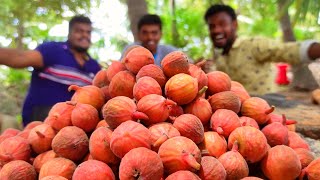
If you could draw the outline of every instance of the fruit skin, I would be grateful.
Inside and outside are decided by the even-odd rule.
[[[109,83],[110,83],[112,79],[118,72],[127,70],[123,63],[118,61],[112,61],[111,65],[108,67],[107,72],[107,76]]]
[[[60,157],[58,157],[50,160],[43,164],[43,165],[40,170],[39,177],[39,179],[41,179],[47,176],[56,175],[58,175],[66,178],[70,180],[72,179],[72,176],[77,166],[76,165],[74,162],[68,159]]]
[[[56,134],[55,130],[49,125],[47,124],[42,124],[37,126],[32,129],[31,130],[28,137],[28,141],[30,145],[34,152],[35,152],[38,154],[40,154],[51,149],[51,145],[52,141]]]
[[[162,162],[158,154],[155,152],[151,150],[144,147],[139,147],[129,151],[122,159],[120,165],[119,171],[119,175],[120,179],[136,179],[138,178],[148,180],[159,180],[163,177],[163,173],[164,171]]]
[[[299,158],[301,163],[301,168],[303,169],[309,165],[315,158],[312,153],[311,151],[310,153],[310,151],[303,148],[295,148],[297,149],[292,149],[295,151]]]
[[[229,76],[225,73],[220,71],[212,71],[214,72],[207,73],[208,81],[208,93],[209,95],[213,95],[213,94],[225,91],[230,91],[231,87],[231,80]]]
[[[268,151],[268,147],[267,140],[263,133],[259,130],[253,127],[247,126],[237,127],[229,136],[228,141],[228,149],[232,149],[233,144],[236,140],[237,141],[239,145],[239,152],[245,159],[248,163],[254,163],[260,161]]]
[[[190,180],[200,180],[200,178],[195,174],[189,171],[183,170],[179,170],[181,171],[176,171],[178,172],[173,173],[166,178],[165,180],[181,180],[179,179],[183,180],[181,179]]]
[[[257,97],[251,97],[243,102],[241,108],[241,114],[244,116],[250,117],[256,120],[259,125],[261,125],[265,123],[270,119],[270,115],[268,115],[274,111],[274,106],[270,106],[265,100]]]
[[[224,136],[220,135],[216,132],[212,131],[209,131],[204,133],[204,140],[200,145],[199,143],[199,147],[201,150],[202,155],[211,156],[218,158],[219,157],[227,151],[227,142]]]
[[[299,159],[297,155],[294,151],[294,150],[287,146],[283,145],[278,145],[276,146],[271,148],[263,159],[261,163],[261,167],[263,172],[268,178],[273,179],[291,180],[297,178],[299,175],[301,171],[301,164]]]
[[[29,144],[27,140],[23,138],[18,136],[14,136],[6,139],[0,144],[0,167],[11,161],[16,160],[20,160],[27,161],[30,159],[31,149]]]
[[[130,50],[126,56],[124,57],[123,62],[125,66],[128,70],[134,74],[137,74],[142,67],[149,64],[154,64],[154,58],[152,53],[147,49],[141,46],[140,47],[136,47]]]
[[[4,165],[0,171],[0,179],[3,180],[19,180],[23,178],[25,180],[33,180],[37,178],[37,174],[33,166],[26,162],[21,160],[14,160]]]
[[[196,97],[198,93],[198,84],[197,80],[189,75],[181,73],[175,75],[168,80],[165,86],[165,95],[170,99],[174,101],[179,105],[182,105],[187,104],[193,101]]]
[[[175,120],[173,124],[174,127],[180,132],[181,136],[184,136],[190,139],[196,143],[197,144],[201,143],[203,141],[204,137],[204,128],[199,118],[191,114],[184,114],[175,119]]]
[[[158,153],[163,163],[165,171],[165,173],[170,174],[180,170],[188,170],[194,172],[200,169],[201,155],[200,151],[196,144],[191,140],[185,137],[181,136],[177,136],[169,139],[162,144],[159,149]]]
[[[215,158],[210,156],[203,156],[201,160],[201,168],[198,174],[201,179],[204,180],[217,180],[226,179],[226,171],[222,164]]]
[[[92,132],[100,121],[99,116],[99,114],[96,108],[89,104],[78,103],[74,103],[75,105],[75,107],[72,112],[71,117],[71,121],[73,125],[78,127],[85,131],[87,133]]]
[[[109,89],[109,95],[113,98],[119,96],[125,96],[131,98],[133,98],[133,88],[136,82],[134,74],[128,71],[120,71],[114,76],[110,82],[108,89]]]
[[[158,82],[162,89],[164,87],[167,80],[167,79],[162,70],[160,67],[154,64],[150,64],[145,66],[144,66],[141,68],[136,76],[136,78],[137,82],[141,77],[145,77],[146,76],[150,77],[154,79]]]
[[[91,85],[80,87],[76,85],[71,85],[70,87],[69,85],[68,91],[75,91],[74,95],[72,96],[71,101],[74,101],[80,103],[89,104],[96,108],[99,111],[104,104],[105,102],[105,97],[103,91],[99,88],[95,86]]]
[[[99,180],[115,180],[115,176],[112,171],[110,167],[106,164],[100,161],[96,160],[87,160],[89,161],[82,162],[75,170],[72,177],[72,180],[92,179]]]
[[[304,169],[303,169],[299,177],[299,180],[302,180],[306,175],[308,178],[308,180],[318,180],[320,177],[320,170],[319,172],[320,166],[320,158],[318,158],[314,160]]]
[[[239,98],[231,91],[223,91],[210,96],[208,100],[212,108],[213,112],[214,112],[219,109],[226,109],[234,111],[236,113],[238,113],[240,111],[241,103]]]
[[[131,99],[125,96],[119,96],[109,100],[103,107],[102,110],[103,117],[104,119],[112,129],[114,129],[120,125],[122,123],[129,120],[136,121],[139,119],[142,120],[148,120],[148,116],[143,113],[137,111],[137,107],[134,101]]]
[[[175,75],[180,73],[189,74],[189,66],[188,59],[187,55],[180,51],[173,51],[165,56],[161,62],[161,66],[165,75],[170,78],[171,77]]]
[[[152,149],[156,152],[158,152],[159,147],[167,140],[170,138],[178,136],[180,136],[180,132],[170,123],[164,122],[160,123],[158,123],[153,125],[148,128],[152,135],[151,138],[153,143],[152,145]]]
[[[152,142],[151,135],[150,131],[145,127],[141,124],[133,121],[126,121],[119,125],[113,132],[110,142],[110,147],[112,151],[117,157],[121,158],[132,149],[139,147],[145,147],[149,149],[151,149]]]
[[[213,130],[217,132],[221,135],[223,135],[227,139],[230,134],[232,132],[237,128],[241,126],[240,121],[238,115],[234,112],[230,110],[226,109],[219,109],[212,115],[211,119],[210,124]]]
[[[52,141],[52,148],[56,154],[62,157],[64,157],[73,161],[77,162],[83,159],[83,157],[87,154],[89,145],[89,140],[85,132],[81,129],[75,126],[67,126],[60,130],[57,134]]]
[[[137,81],[133,88],[133,94],[134,98],[138,101],[143,97],[150,94],[155,94],[162,95],[162,90],[160,86],[156,80],[150,77],[146,77],[148,76],[144,77],[143,77],[138,80]]]

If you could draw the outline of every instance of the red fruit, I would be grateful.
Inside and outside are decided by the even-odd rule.
[[[204,71],[201,69],[200,64],[197,63],[196,65],[190,64],[189,65],[189,72],[191,76],[197,79],[198,83],[198,88],[201,89],[205,86],[209,85],[208,84],[208,78]],[[204,60],[203,62],[205,62]],[[200,63],[202,63],[201,61]]]
[[[118,96],[125,96],[131,98],[133,98],[133,88],[136,82],[135,77],[131,72],[127,71],[122,71],[118,73],[117,73],[112,79],[109,85],[109,93],[112,98]]]
[[[205,156],[201,158],[201,168],[198,174],[199,174],[199,177],[203,180],[219,180],[226,179],[226,171],[224,167],[216,158],[209,156]]]
[[[3,166],[0,172],[0,179],[3,180],[19,180],[23,179],[24,180],[34,180],[37,178],[37,174],[33,166],[26,162],[21,160],[16,160],[8,163]]]
[[[104,120],[100,120],[95,129],[98,129],[100,127],[105,127],[109,128],[110,127],[107,122],[103,119]]]
[[[147,76],[152,78],[156,80],[162,88],[164,87],[167,80],[167,79],[162,70],[160,67],[154,64],[150,64],[145,66],[144,66],[141,68],[136,76],[136,80],[138,81],[141,77]]]
[[[78,161],[82,159],[86,155],[88,151],[89,141],[87,136],[85,132],[81,129],[77,127],[73,126],[67,126],[59,131],[52,141],[52,148],[56,154],[57,154],[62,157],[64,157],[73,161]]]
[[[38,154],[42,153],[51,149],[51,143],[56,134],[55,130],[49,125],[47,124],[42,124],[33,128],[30,132],[28,137],[28,141],[30,145],[34,152],[35,152]]]
[[[171,77],[175,75],[180,73],[189,74],[189,68],[188,57],[183,52],[179,51],[175,51],[166,55],[161,62],[161,66],[165,75],[170,78]]]
[[[147,128],[140,124],[136,122],[132,121],[126,121],[119,125],[113,132],[112,137],[111,135],[110,145],[112,152],[118,157],[122,158],[128,152],[132,149],[139,147],[145,147],[149,149],[151,148],[152,141],[151,138],[151,134],[149,130]]]
[[[320,170],[319,172],[320,166],[320,158],[316,158],[318,159],[312,161],[305,169],[303,169],[300,175],[299,180],[302,180],[306,175],[308,179],[309,180],[318,180],[320,177]]]
[[[30,146],[27,140],[17,136],[12,137],[5,139],[0,145],[0,167],[9,162],[15,160],[20,160],[27,161],[30,159],[30,155],[31,151]]]
[[[102,109],[102,112],[104,119],[108,124],[113,129],[117,127],[122,123],[129,120],[136,121],[139,119],[142,120],[146,120],[149,118],[144,113],[140,112],[137,111],[137,107],[133,100],[127,97],[123,96],[119,96],[109,100],[104,106]]]
[[[69,180],[67,178],[57,175],[50,175],[52,176],[47,176],[41,179],[42,180]]]
[[[167,99],[160,95],[154,94],[150,94],[145,96],[137,103],[137,110],[147,115],[148,116],[148,120],[142,120],[146,125],[150,125],[155,124],[161,122],[163,122],[168,119],[170,110],[169,106],[176,105],[174,101]]]
[[[49,124],[53,129],[58,130],[59,130],[67,126],[68,126],[72,125],[71,120],[71,114],[74,108],[75,107],[68,102],[59,102],[61,103],[57,103],[53,106],[49,112],[48,116],[45,120],[44,122],[47,124]]]
[[[293,149],[299,148],[303,148],[307,150],[310,150],[310,148],[308,144],[305,140],[300,137],[300,135],[295,132],[289,131],[288,134],[288,146],[292,148]]]
[[[163,163],[164,167],[165,170],[167,174],[171,174],[177,171],[182,170],[188,170],[194,172],[200,169],[201,154],[199,149],[195,143],[191,140],[185,137],[181,136],[177,136],[169,139],[162,144],[159,149],[158,153]]]
[[[298,157],[294,150],[287,146],[283,145],[279,145],[269,149],[267,154],[263,159],[261,163],[261,167],[263,171],[264,174],[270,179],[292,180],[298,177],[301,171],[301,165]]]
[[[125,58],[124,57],[123,62],[126,68],[130,71],[135,74],[137,74],[142,67],[149,64],[154,64],[154,58],[152,53],[147,49],[141,46],[139,47],[133,48],[133,49],[129,51]]]
[[[22,131],[16,129],[10,128],[8,128],[4,130],[1,135],[2,136],[6,135],[10,135],[14,136],[18,134],[18,133]]]
[[[269,124],[266,126],[261,130],[266,137],[267,139],[268,144],[272,147],[278,145],[287,145],[288,143],[288,130],[286,126],[285,125],[285,121],[283,124],[278,122],[274,122],[274,123]]]
[[[241,126],[240,121],[238,115],[234,112],[230,110],[226,109],[219,109],[212,115],[210,124],[211,124],[212,129],[222,135],[226,138],[229,136],[232,131]]]
[[[162,95],[162,90],[160,86],[156,80],[150,77],[145,76],[145,77],[140,78],[135,84],[133,88],[133,94],[134,98],[138,101],[143,97],[147,95],[152,94]]]
[[[184,112],[190,114],[192,114],[198,117],[204,125],[208,123],[212,115],[212,109],[210,104],[205,98],[201,97],[203,92],[204,94],[207,89],[207,86],[204,87],[204,88],[200,90],[197,98],[186,106],[184,109]]]
[[[231,87],[231,80],[229,76],[225,73],[220,71],[212,71],[214,72],[207,73],[208,81],[208,93],[209,95],[213,95],[213,94],[225,91],[230,91]]]
[[[273,112],[274,108],[274,106],[270,107],[268,103],[263,99],[256,97],[252,97],[243,102],[241,109],[241,113],[243,116],[247,116],[252,118],[256,120],[259,125],[266,123],[270,118],[270,116],[269,114]]]
[[[96,108],[89,104],[78,103],[74,103],[75,108],[73,110],[71,115],[71,119],[72,125],[80,128],[86,132],[92,132],[95,128],[100,120],[98,112]]]
[[[29,134],[31,130],[24,130],[20,132],[16,135],[16,137],[20,137],[26,140],[28,140]]]
[[[238,145],[237,141],[235,141],[231,150],[225,153],[218,158],[219,162],[222,164],[226,171],[227,177],[225,178],[230,179],[240,179],[248,176],[249,174],[249,169],[247,163],[243,157],[238,151]]]
[[[257,122],[253,119],[249,117],[243,116],[242,116],[239,118],[241,126],[248,126],[255,127],[253,128],[259,129],[259,126]]]
[[[25,126],[24,130],[30,130],[35,127],[41,124],[43,124],[43,121],[33,121],[29,123]]]
[[[170,99],[174,101],[179,105],[182,105],[187,104],[193,101],[196,97],[198,93],[198,87],[197,80],[191,76],[186,74],[180,73],[182,74],[177,74],[170,78],[167,82],[165,86],[165,95]]]
[[[37,173],[39,173],[41,168],[43,164],[50,160],[58,157],[58,155],[52,150],[39,154],[35,159],[34,158],[33,165]]]
[[[292,125],[297,123],[297,121],[293,120],[286,119],[285,115],[283,113],[282,117],[281,115],[274,114],[273,113],[269,114],[270,116],[270,118],[267,122],[267,124],[271,124],[272,122],[276,122],[283,123],[285,120],[285,125]]]
[[[105,102],[105,100],[104,94],[101,89],[95,86],[92,86],[92,85],[80,87],[75,85],[71,85],[70,87],[69,85],[68,91],[75,91],[74,95],[72,96],[71,101],[74,101],[80,103],[89,104],[96,108],[99,111],[104,104]]]
[[[301,164],[301,168],[303,169],[309,165],[315,158],[311,152],[310,151],[303,148],[295,148],[297,149],[293,149],[296,153],[297,154]]]
[[[248,92],[246,90],[241,84],[235,81],[231,81],[231,87],[230,91],[234,92],[239,98],[242,104],[245,100],[246,100],[250,98],[250,96]]]
[[[200,119],[195,116],[191,114],[183,114],[175,119],[173,126],[180,132],[181,136],[187,137],[188,138],[195,142],[197,144],[201,143],[203,141],[204,137],[204,129],[203,125],[200,120]]]
[[[112,171],[110,167],[106,164],[100,161],[94,160],[89,160],[82,163],[76,168],[72,177],[72,180],[94,179],[95,180],[101,179],[102,180],[115,180],[115,176]]]
[[[158,154],[155,152],[146,148],[142,147],[138,147],[129,151],[122,159],[120,164],[119,173],[119,178],[122,179],[134,179],[155,180],[160,180],[163,176],[163,171],[164,171],[162,162]]]
[[[92,85],[96,86],[100,88],[101,88],[109,84],[109,79],[108,81],[107,73],[108,71],[104,69],[103,69],[99,71],[98,71],[94,78],[92,82]]]
[[[111,82],[111,81],[113,78],[118,72],[127,70],[125,66],[122,62],[116,61],[112,61],[111,65],[108,67],[107,72],[107,77],[109,82]]]
[[[152,148],[157,152],[159,148],[163,143],[164,142],[170,138],[177,137],[175,136],[180,136],[180,132],[170,123],[164,122],[160,123],[158,123],[153,125],[149,127],[149,131],[151,132],[151,138],[153,143]]]
[[[181,171],[178,171],[174,173],[173,173],[166,178],[165,180],[183,180],[181,179],[186,180],[200,180],[200,178],[195,174],[189,171],[183,170],[179,170]]]
[[[175,118],[183,114],[184,114],[183,108],[181,106],[177,105],[172,105],[174,106],[169,106],[169,112],[170,110],[169,115],[169,119],[173,121],[175,120],[173,119],[177,119]]]
[[[39,177],[39,179],[41,179],[47,176],[57,175],[60,176],[64,177],[70,180],[72,179],[72,176],[76,168],[77,167],[75,163],[70,160],[65,158],[59,157],[60,158],[55,158],[50,160],[43,164],[43,165],[40,170]]]
[[[210,96],[208,100],[212,108],[213,112],[214,112],[219,109],[226,109],[236,112],[234,113],[238,113],[240,111],[241,103],[239,99],[233,92],[229,91],[223,91],[225,92],[220,92]]]
[[[107,85],[108,86],[104,86],[100,88],[103,93],[105,97],[105,102],[106,102],[111,99],[111,97],[109,91],[109,86]]]
[[[242,180],[263,180],[263,179],[256,177],[246,177],[244,178],[240,179]]]
[[[228,148],[231,149],[233,145],[234,142],[237,141],[239,145],[239,153],[245,158],[248,163],[254,163],[260,161],[264,156],[267,152],[268,148],[267,140],[263,133],[259,130],[255,128],[248,126],[242,126],[244,127],[239,127],[232,132],[229,136],[228,141]]]
[[[209,131],[204,133],[204,141],[200,144],[199,145],[200,150],[201,148],[202,155],[213,156],[217,158],[219,157],[227,151],[227,142],[225,138],[221,135],[220,136],[217,132]]]
[[[119,162],[119,160],[110,149],[110,143],[112,132],[109,128],[103,127],[101,127],[97,129],[91,134],[89,142],[89,150],[92,157],[97,160],[101,161],[105,163],[111,164],[115,164]]]

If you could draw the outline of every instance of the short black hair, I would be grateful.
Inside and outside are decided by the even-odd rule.
[[[77,15],[73,17],[72,17],[70,21],[69,22],[69,33],[71,30],[74,25],[74,24],[79,23],[83,23],[91,25],[92,24],[91,20],[87,17],[82,15]]]
[[[204,18],[207,23],[208,18],[213,15],[221,12],[225,12],[233,19],[231,20],[236,20],[236,16],[237,17],[235,12],[233,8],[227,5],[219,4],[214,4],[216,5],[212,5],[206,12]]]
[[[162,22],[159,16],[155,14],[147,14],[143,16],[139,19],[138,24],[138,30],[140,30],[143,25],[159,25],[161,31],[162,27]]]

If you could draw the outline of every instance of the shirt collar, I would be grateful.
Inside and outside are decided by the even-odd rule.
[[[73,54],[71,50],[70,49],[71,46],[69,41],[68,40],[66,41],[62,44],[62,48],[65,50],[67,50],[71,53]],[[87,51],[86,53],[86,57],[85,55],[84,60],[88,61],[89,59],[90,61],[91,57],[88,53]]]

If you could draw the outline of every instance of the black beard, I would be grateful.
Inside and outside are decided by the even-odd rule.
[[[222,54],[224,55],[228,54],[233,44],[234,40],[235,39],[231,38],[227,40],[226,44],[223,48],[223,50]]]
[[[82,53],[87,52],[88,48],[77,47],[73,47],[74,50],[80,53]]]

